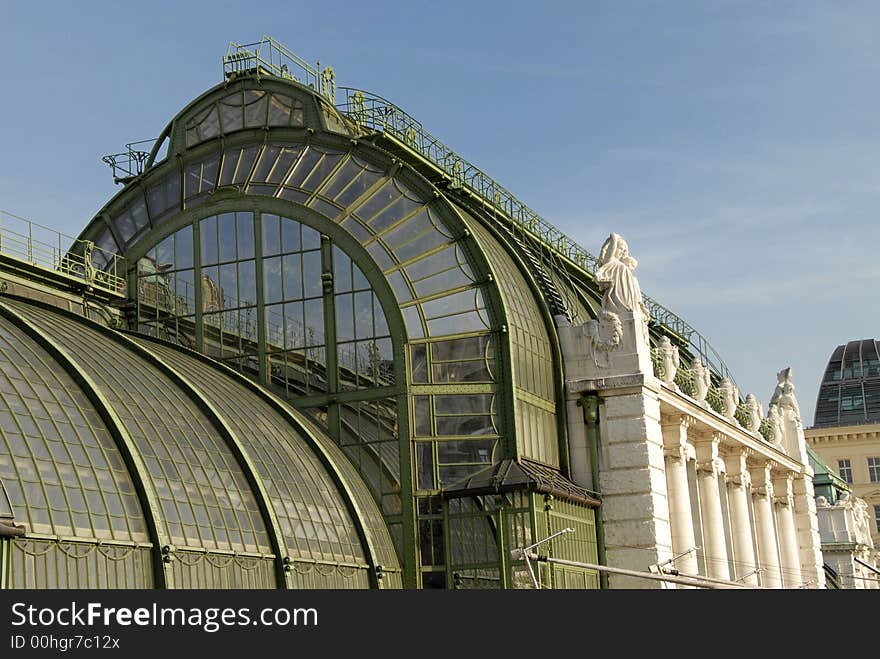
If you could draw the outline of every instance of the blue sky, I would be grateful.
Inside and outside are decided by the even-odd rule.
[[[766,407],[779,369],[791,365],[805,425],[811,425],[818,383],[833,347],[850,339],[880,337],[880,312],[877,211],[880,206],[880,126],[877,110],[880,57],[880,5],[874,2],[670,2],[272,2],[0,2],[0,208],[75,235],[117,189],[100,156],[119,150],[127,142],[155,136],[185,103],[221,80],[221,58],[229,40],[254,41],[269,33],[306,60],[334,66],[338,83],[372,91],[400,105],[449,146],[502,183],[527,204],[595,254],[611,230],[628,239],[643,290],[696,326],[722,355],[745,394],[753,391]]]

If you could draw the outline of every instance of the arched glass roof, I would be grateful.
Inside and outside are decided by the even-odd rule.
[[[400,585],[398,561],[388,530],[366,487],[336,447],[292,408],[209,360],[176,347],[140,337],[129,338],[68,313],[5,297],[0,304],[0,396],[10,411],[0,413],[0,478],[8,490],[16,521],[26,526],[25,544],[58,537],[88,542],[111,540],[153,545],[157,565],[160,548],[181,554],[170,563],[181,585],[219,587],[256,585],[243,574],[263,559],[276,564],[277,574],[288,574],[288,586],[365,587],[375,583],[375,566],[383,565],[388,586]],[[199,556],[230,556],[211,568],[193,568]],[[240,578],[228,573],[240,568]],[[204,574],[217,571],[216,580]]]
[[[364,490],[356,475],[348,469],[345,477],[327,478],[334,472],[326,468],[322,458],[331,464],[334,471],[346,463],[332,442],[319,442],[320,433],[313,429],[299,432],[301,437],[307,436],[311,441],[305,442],[291,432],[291,421],[257,393],[196,356],[144,337],[134,336],[133,340],[157,355],[174,368],[188,375],[192,384],[226,421],[253,462],[265,487],[291,558],[313,558],[362,564],[365,553],[346,500],[339,491],[342,485]],[[380,558],[390,569],[394,564],[390,539],[375,506],[366,506],[359,500],[356,505],[361,515],[369,518],[369,540],[383,550]]]
[[[818,395],[814,420],[814,427],[822,427],[880,422],[880,343],[875,339],[854,340],[838,347],[833,351],[823,376]]]
[[[551,344],[544,318],[533,293],[519,268],[501,244],[474,218],[462,210],[475,237],[486,254],[497,279],[503,300],[511,352],[518,448],[521,456],[531,458],[556,467],[561,466],[556,435],[556,392]]]
[[[443,555],[428,529],[440,527],[438,494],[503,460],[529,458],[563,474],[567,468],[565,425],[562,418],[561,363],[552,317],[565,303],[552,270],[533,272],[511,236],[497,234],[485,212],[467,213],[459,189],[431,175],[430,168],[339,114],[314,92],[280,77],[242,71],[182,109],[163,133],[169,157],[124,182],[126,186],[99,212],[80,237],[128,260],[129,287],[138,329],[216,358],[291,401],[336,441],[348,464],[367,485],[396,541],[414,585],[423,573],[443,571]],[[269,488],[282,489],[268,455],[254,451],[252,468]],[[273,509],[270,516],[285,534],[294,526],[286,510]]]
[[[77,384],[34,339],[21,332],[5,318],[0,318],[0,472],[0,478],[13,503],[17,522],[25,524],[29,532],[37,534],[146,542],[148,538],[146,525],[132,480],[119,450],[95,407]]]

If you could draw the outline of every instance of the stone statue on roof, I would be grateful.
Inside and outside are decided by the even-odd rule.
[[[775,403],[779,407],[780,411],[789,410],[795,419],[800,423],[801,419],[799,405],[794,394],[794,386],[792,380],[792,368],[788,367],[777,373],[777,378],[778,382],[771,399],[771,404]]]
[[[747,422],[746,429],[757,432],[760,428],[763,418],[763,411],[760,403],[755,395],[751,393],[746,396],[745,403],[747,410]]]
[[[638,281],[634,274],[638,261],[629,255],[627,242],[618,234],[612,232],[602,246],[599,259],[599,267],[596,272],[596,281],[603,290],[602,309],[615,313],[641,311],[646,321],[651,317],[644,305],[642,295]]]
[[[707,365],[702,362],[697,356],[692,361],[691,371],[693,378],[693,386],[694,390],[693,397],[697,402],[703,404],[705,400],[711,385],[711,372]]]
[[[658,353],[660,358],[661,370],[660,376],[663,382],[670,386],[674,386],[674,382],[680,363],[680,357],[678,347],[673,345],[667,335],[663,335],[658,342]]]

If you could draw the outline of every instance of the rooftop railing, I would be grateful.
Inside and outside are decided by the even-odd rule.
[[[422,124],[394,104],[379,96],[355,88],[339,87],[346,99],[336,107],[361,126],[380,131],[413,151],[444,173],[448,178],[450,187],[466,189],[480,198],[504,218],[509,224],[514,225],[573,266],[593,276],[599,266],[598,259],[565,234],[544,219],[484,172],[460,156],[427,131]],[[677,315],[649,296],[643,294],[644,303],[653,319],[687,342],[691,350],[721,377],[733,380],[732,375],[717,352],[698,331]]]
[[[134,177],[143,173],[145,164],[148,158],[155,139],[150,139],[126,144],[126,151],[114,154],[109,154],[102,157],[102,161],[111,167],[115,183],[125,182]]]
[[[11,213],[0,210],[0,254],[11,257],[38,267],[82,281],[96,288],[118,295],[124,295],[126,290],[124,258],[115,253],[103,250],[90,241],[81,241]],[[109,264],[102,270],[96,270],[91,263],[96,252],[102,252]]]
[[[290,51],[283,45],[268,36],[263,36],[260,41],[251,43],[230,42],[223,58],[224,79],[239,73],[261,70],[274,76],[293,80],[313,89],[332,103],[335,103],[335,76],[332,67],[326,67],[321,71],[319,62],[314,66]]]
[[[598,259],[568,236],[548,222],[488,175],[453,151],[425,129],[421,123],[394,104],[379,96],[356,88],[340,87],[345,99],[336,107],[362,127],[379,131],[395,140],[426,160],[445,174],[451,187],[467,190],[487,204],[509,224],[526,233],[554,255],[592,276],[598,267]],[[238,72],[263,71],[275,76],[294,80],[313,89],[333,103],[336,95],[335,75],[331,66],[321,70],[319,62],[313,66],[270,37],[264,35],[260,41],[246,44],[231,41],[223,58],[224,79]],[[643,301],[654,321],[689,344],[689,349],[721,377],[735,382],[731,372],[708,340],[682,318],[643,292]]]

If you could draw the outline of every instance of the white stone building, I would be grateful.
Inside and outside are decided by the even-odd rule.
[[[597,279],[605,289],[599,320],[572,327],[559,318],[561,342],[565,360],[572,476],[576,482],[602,493],[602,537],[607,565],[637,571],[701,575],[709,583],[770,588],[824,588],[825,582],[812,477],[790,369],[781,370],[766,419],[756,398],[750,394],[743,403],[732,381],[711,378],[708,367],[697,359],[687,368],[681,362],[677,347],[664,336],[652,352],[649,341],[647,312],[641,304],[632,260],[621,237],[612,234],[603,248]],[[611,574],[608,581],[611,588],[656,588],[670,585],[640,577]]]
[[[822,551],[825,563],[837,573],[841,588],[854,589],[880,589],[880,562],[878,552],[874,547],[869,527],[871,519],[867,503],[862,499],[853,496],[847,492],[842,492],[836,502],[831,502],[824,496],[817,497],[817,509]]]

